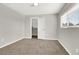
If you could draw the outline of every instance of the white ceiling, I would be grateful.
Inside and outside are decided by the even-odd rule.
[[[33,4],[31,3],[2,3],[5,5],[8,7],[9,7],[18,12],[24,15],[34,15],[47,14],[55,14],[59,12],[64,5],[64,3],[40,3],[39,6],[34,6],[36,7],[30,6]]]

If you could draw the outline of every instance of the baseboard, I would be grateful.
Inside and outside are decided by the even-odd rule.
[[[59,42],[69,54],[70,56],[71,54],[69,51],[62,42],[63,41],[58,40]]]
[[[21,39],[17,39],[11,42],[9,42],[5,44],[2,46],[0,46],[0,48],[2,48],[14,43],[20,40],[25,39],[23,38],[19,38]],[[30,39],[32,38],[28,38],[26,39]]]
[[[39,38],[37,39],[46,40],[59,40],[55,38],[49,39],[51,38],[47,39],[49,38]]]

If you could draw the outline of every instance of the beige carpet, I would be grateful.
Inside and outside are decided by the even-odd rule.
[[[68,55],[68,54],[65,50],[59,43],[57,40],[43,40],[29,39],[24,39],[22,40],[21,40],[12,44],[7,46],[0,49],[0,55]]]

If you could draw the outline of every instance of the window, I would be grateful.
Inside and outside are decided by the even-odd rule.
[[[79,4],[76,5],[70,10],[62,16],[61,17],[61,26],[62,28],[75,27],[79,27]]]

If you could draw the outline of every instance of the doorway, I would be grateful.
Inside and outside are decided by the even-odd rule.
[[[31,18],[32,22],[32,39],[38,39],[38,18],[37,17],[33,17]]]

